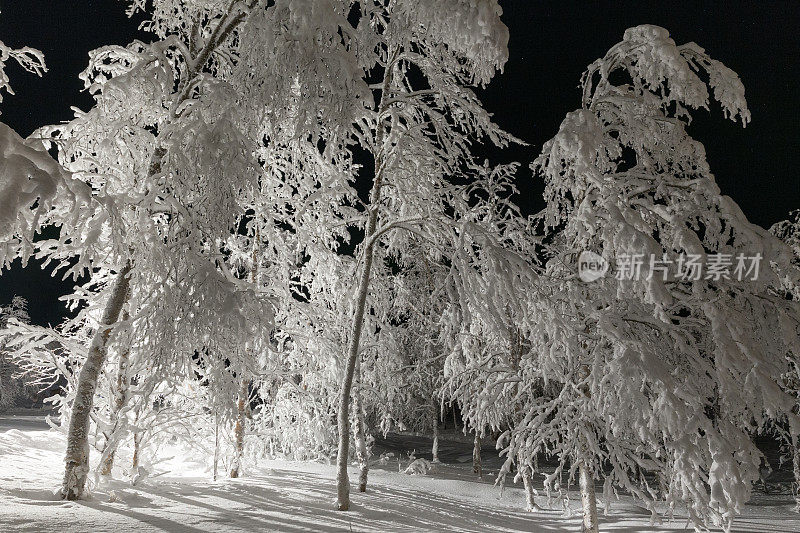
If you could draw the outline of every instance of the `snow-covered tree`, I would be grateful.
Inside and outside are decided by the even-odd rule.
[[[27,310],[27,301],[23,298],[16,295],[8,305],[0,307],[0,412],[14,406],[17,400],[21,399],[30,394],[32,387],[21,379],[21,373],[19,365],[14,362],[7,350],[7,345],[14,342],[8,337],[14,334],[7,329],[10,319],[24,323],[30,322]]]
[[[793,268],[789,268],[781,277],[782,285],[775,289],[782,289],[795,300],[800,300],[800,283],[798,283],[798,271],[800,271],[800,210],[796,210],[790,213],[789,219],[776,223],[770,228],[770,232],[791,248],[794,256],[791,262]],[[785,267],[788,265],[781,265]]]
[[[410,240],[420,239],[444,248],[451,244],[468,202],[460,196],[464,189],[454,184],[460,179],[468,180],[475,170],[469,139],[484,139],[502,146],[513,139],[494,125],[469,86],[486,84],[506,60],[508,32],[499,17],[501,10],[495,1],[453,1],[446,2],[359,2],[354,24],[342,24],[347,43],[357,59],[358,70],[354,73],[359,80],[370,80],[373,97],[352,130],[361,148],[368,152],[372,164],[367,173],[372,182],[359,225],[365,236],[356,251],[359,259],[353,311],[338,411],[339,447],[338,451],[337,506],[346,511],[350,505],[347,467],[349,451],[351,389],[360,353],[360,342],[367,312],[374,264],[381,262],[384,253],[403,249]]]
[[[655,498],[662,496],[670,508],[683,501],[697,527],[711,522],[729,530],[732,519],[749,497],[751,482],[757,479],[761,456],[750,437],[777,418],[797,427],[792,398],[780,386],[790,364],[786,354],[797,354],[798,307],[772,291],[790,258],[790,250],[766,231],[750,223],[732,199],[721,194],[706,161],[703,146],[685,132],[691,110],[709,107],[709,85],[725,116],[746,124],[750,119],[740,78],[694,43],[676,45],[663,28],[645,25],[627,30],[623,39],[584,73],[582,108],[569,114],[533,166],[545,181],[544,225],[548,228],[549,258],[535,291],[529,291],[528,311],[518,319],[529,346],[516,371],[506,377],[542,388],[525,399],[522,418],[501,439],[510,462],[544,453],[559,459],[559,467],[545,482],[552,489],[562,473],[579,476],[584,506],[584,531],[598,531],[593,480],[603,478],[607,500],[615,485],[641,498],[656,515]],[[581,252],[594,252],[614,267],[614,273],[587,283],[576,278],[576,259]],[[747,270],[760,258],[760,270]],[[691,264],[705,264],[701,275]],[[655,473],[657,486],[647,479]]]
[[[462,329],[458,303],[450,265],[435,253],[431,253],[422,242],[409,242],[410,247],[391,257],[389,267],[373,284],[373,294],[378,283],[387,284],[386,301],[373,306],[386,311],[378,321],[379,332],[368,340],[369,349],[364,351],[363,377],[366,390],[365,401],[375,413],[376,424],[384,433],[394,429],[432,435],[431,455],[434,462],[438,462],[438,431],[440,417],[445,405],[452,397],[443,394],[445,360]]]
[[[794,210],[790,215],[789,219],[777,223],[770,228],[771,232],[793,249],[794,257],[790,269],[782,275],[781,286],[775,288],[785,293],[787,297],[796,302],[800,301],[800,284],[798,280],[800,276],[800,210]],[[791,456],[794,479],[795,510],[800,512],[800,435],[791,433],[790,427],[788,452]],[[787,372],[785,383],[787,390],[797,398],[796,413],[800,413],[800,366],[796,362],[794,367]]]
[[[239,43],[234,32],[254,2],[235,2],[225,6],[203,2],[181,11],[161,10],[168,2],[156,2],[153,23],[164,39],[150,45],[136,42],[125,48],[113,46],[95,50],[82,77],[97,101],[94,108],[65,125],[45,129],[40,133],[56,144],[60,162],[78,177],[84,193],[79,207],[58,204],[42,215],[38,222],[60,226],[58,239],[37,243],[37,253],[61,264],[67,275],[99,271],[114,274],[99,296],[104,308],[78,379],[70,422],[63,497],[79,498],[88,472],[88,424],[97,380],[107,356],[112,328],[126,307],[140,334],[132,333],[164,367],[200,344],[199,337],[217,317],[227,328],[248,327],[245,315],[269,318],[244,301],[254,293],[221,266],[221,253],[215,249],[219,240],[227,237],[242,211],[236,201],[237,191],[253,182],[254,165],[235,122],[236,97],[215,80],[225,72]]]
[[[507,33],[494,2],[452,2],[451,9],[398,3],[311,2],[179,2],[164,0],[148,5],[134,1],[130,10],[151,9],[152,21],[146,26],[160,38],[156,43],[104,47],[93,52],[83,78],[97,105],[65,125],[43,129],[39,135],[56,145],[60,161],[77,177],[71,205],[59,194],[57,206],[43,201],[44,213],[34,226],[59,225],[59,238],[12,250],[12,256],[36,253],[60,264],[68,276],[92,271],[97,293],[78,289],[95,312],[94,336],[76,383],[63,496],[79,498],[86,475],[88,422],[97,380],[111,350],[120,355],[150,352],[147,370],[165,378],[185,373],[189,355],[201,347],[244,371],[256,354],[252,346],[242,349],[243,330],[264,327],[245,318],[270,316],[253,310],[252,285],[237,278],[228,264],[231,236],[244,221],[249,237],[259,231],[266,250],[263,262],[279,279],[264,292],[274,294],[276,286],[292,299],[287,273],[310,264],[322,271],[313,273],[313,280],[356,279],[359,284],[351,331],[341,330],[341,321],[313,318],[343,345],[350,343],[340,402],[340,450],[347,458],[349,392],[359,344],[374,249],[388,255],[413,238],[437,245],[437,255],[462,248],[474,257],[470,191],[457,183],[483,171],[472,160],[468,139],[486,138],[501,145],[512,139],[495,127],[467,85],[486,83],[505,60]],[[372,192],[368,202],[360,201],[354,189],[353,143],[363,145],[374,159]],[[334,275],[328,258],[353,231],[366,233],[356,261]],[[347,309],[353,288],[342,284],[332,292]],[[208,328],[226,331],[223,336],[203,337]],[[412,232],[399,239],[390,231],[402,227]],[[124,311],[126,327],[111,331]]]

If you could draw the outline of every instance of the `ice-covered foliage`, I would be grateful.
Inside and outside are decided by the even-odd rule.
[[[327,160],[349,162],[351,154],[365,150],[374,164],[356,173],[351,167],[343,183],[325,182],[316,197],[329,197],[336,192],[350,209],[339,225],[346,232],[366,235],[355,251],[358,261],[349,266],[352,285],[340,295],[354,294],[352,321],[345,336],[347,351],[339,414],[339,437],[349,434],[348,396],[356,368],[364,318],[382,297],[371,289],[373,263],[384,269],[383,260],[419,241],[435,248],[436,261],[452,261],[452,256],[491,249],[478,241],[491,233],[478,227],[474,200],[483,197],[471,189],[473,181],[482,177],[486,169],[475,161],[470,144],[477,139],[503,146],[515,139],[492,123],[490,115],[482,108],[471,86],[486,84],[506,60],[508,32],[500,20],[501,11],[496,1],[449,1],[445,10],[436,2],[277,1],[252,6],[239,37],[254,43],[254,48],[241,54],[231,76],[233,87],[248,87],[266,105],[254,115],[268,124],[266,149],[278,148],[287,138],[312,140]],[[469,279],[479,252],[462,259],[454,272]],[[351,194],[354,183],[370,178],[374,181],[367,199]],[[347,438],[340,445],[340,465],[347,454]],[[264,37],[260,42],[250,38],[250,34]],[[258,76],[265,63],[268,72]]]
[[[437,42],[432,45],[443,52],[450,50],[437,59],[444,59],[449,55],[448,61],[463,63],[460,68],[450,64],[446,67],[466,83],[485,85],[493,78],[496,70],[501,70],[508,58],[508,46],[509,34],[508,29],[500,19],[502,9],[497,2],[490,0],[449,0],[443,1],[429,0],[418,2],[411,0],[395,2],[393,16],[398,19],[393,26],[408,32],[417,40],[424,41],[430,35],[437,35]]]
[[[13,95],[14,93],[10,85],[10,81],[6,72],[7,63],[12,60],[27,71],[40,76],[48,70],[45,64],[44,56],[41,51],[27,46],[18,49],[12,48],[0,41],[0,102],[2,102],[3,96],[3,90]]]
[[[79,497],[88,469],[89,445],[101,452],[100,473],[110,473],[118,444],[132,438],[135,455],[123,468],[134,477],[157,462],[160,446],[178,440],[194,445],[215,475],[230,464],[238,474],[244,458],[329,459],[339,444],[339,509],[348,509],[351,425],[365,488],[369,434],[378,430],[433,431],[443,404],[457,402],[467,429],[478,436],[497,431],[507,459],[501,478],[517,468],[529,488],[539,455],[556,458],[559,467],[544,483],[557,491],[580,471],[582,486],[602,478],[608,501],[620,487],[644,501],[654,514],[660,498],[671,508],[686,504],[694,524],[729,525],[748,497],[762,458],[751,437],[776,426],[798,435],[796,388],[788,378],[799,367],[797,219],[772,228],[777,237],[748,222],[738,206],[719,191],[701,145],[686,134],[691,112],[720,105],[726,117],[745,125],[751,120],[740,79],[696,44],[675,45],[664,28],[634,27],[582,76],[583,106],[568,115],[532,167],[544,180],[547,208],[527,221],[514,205],[516,164],[492,166],[474,153],[478,142],[503,147],[518,140],[494,124],[474,92],[504,67],[509,37],[496,0],[188,0],[132,0],[129,9],[147,11],[156,41],[98,48],[80,77],[96,102],[68,123],[39,129],[41,141],[24,140],[0,123],[0,264],[36,256],[56,264],[65,277],[89,276],[66,300],[77,315],[54,330],[12,321],[7,338],[19,370],[43,385],[62,383],[64,392],[52,398],[62,411],[61,429],[69,434],[64,496]],[[668,275],[614,276],[634,254],[665,261],[687,256],[761,257],[755,279]],[[575,257],[587,250],[611,263],[611,273],[591,283],[576,278]],[[10,58],[41,74],[41,55],[29,49],[11,50],[0,42],[0,71]],[[57,236],[33,242],[37,228],[58,226]],[[430,464],[417,459],[407,473],[426,474]]]
[[[9,328],[9,323],[26,323],[30,321],[27,311],[27,301],[23,298],[18,296],[13,298],[8,305],[0,306],[0,413],[22,401],[29,401],[31,396],[37,392],[36,387],[23,376],[24,372],[13,358],[9,345],[13,345],[14,332]]]
[[[349,143],[350,125],[362,117],[372,98],[359,61],[358,31],[348,20],[348,15],[355,2],[348,0],[278,0],[274,5],[258,4],[253,10],[242,30],[242,38],[253,44],[241,56],[234,73],[238,83],[245,84],[262,106],[257,115],[263,124],[269,124],[269,138],[279,141],[285,138],[309,138],[314,141],[323,140],[325,156],[335,158],[342,143]]]
[[[87,299],[91,308],[103,307],[91,326],[94,332],[78,380],[71,418],[64,491],[66,498],[79,498],[87,469],[89,419],[98,378],[107,360],[112,329],[122,313],[130,316],[128,341],[150,354],[149,371],[162,378],[183,374],[190,366],[191,354],[203,349],[220,364],[228,357],[234,373],[241,372],[252,352],[237,349],[242,335],[271,321],[272,305],[247,282],[234,276],[225,261],[224,245],[247,209],[240,196],[257,183],[258,163],[253,152],[258,140],[246,137],[240,97],[224,80],[240,42],[233,36],[246,11],[246,5],[235,2],[228,7],[199,17],[195,34],[182,32],[181,18],[156,9],[154,23],[173,28],[165,38],[149,45],[137,41],[126,47],[104,47],[90,54],[90,64],[81,76],[96,100],[93,108],[86,112],[76,110],[76,119],[64,125],[42,128],[38,134],[54,145],[60,162],[72,172],[81,193],[80,202],[72,201],[67,193],[56,193],[54,203],[44,202],[35,224],[59,226],[58,236],[27,247],[17,246],[11,251],[24,258],[33,253],[57,263],[67,277],[91,272],[95,290],[78,287],[72,300]],[[228,335],[211,335],[209,330],[218,327]],[[12,236],[21,241],[20,229]],[[96,279],[105,272],[110,278]]]
[[[374,420],[375,427],[384,432],[400,430],[431,435],[440,415],[443,402],[441,391],[444,376],[443,371],[448,348],[459,331],[457,304],[451,300],[454,286],[449,266],[424,249],[404,249],[402,262],[395,261],[401,257],[397,255],[388,261],[387,268],[378,270],[373,286],[374,309],[381,311],[374,327],[366,329],[365,348],[362,354],[362,369],[361,374],[363,397],[369,418]]]
[[[0,268],[6,268],[18,253],[28,256],[33,249],[32,240],[38,226],[39,217],[49,209],[56,196],[71,196],[74,204],[76,195],[83,196],[86,192],[72,182],[39,142],[32,140],[24,140],[7,125],[0,123]],[[7,62],[13,60],[26,70],[41,76],[46,70],[43,54],[38,50],[28,47],[13,49],[0,41],[0,102],[2,102],[3,91],[13,94],[6,71]]]
[[[733,200],[721,194],[706,161],[703,146],[685,133],[690,109],[709,106],[709,93],[698,71],[705,71],[715,98],[731,119],[750,120],[739,78],[695,44],[677,46],[662,27],[642,26],[627,30],[623,41],[588,68],[583,78],[583,107],[566,116],[556,137],[546,143],[533,168],[545,181],[544,227],[548,229],[548,262],[524,313],[516,317],[526,344],[517,368],[505,365],[486,369],[498,385],[519,380],[531,387],[506,391],[522,402],[519,417],[500,440],[510,461],[531,461],[538,453],[557,457],[562,465],[545,483],[552,488],[566,467],[571,477],[583,466],[606,480],[606,490],[618,485],[648,502],[662,498],[671,506],[686,502],[694,524],[713,523],[727,528],[749,496],[751,483],[757,479],[761,455],[750,437],[776,418],[795,426],[792,399],[779,385],[791,362],[784,355],[798,354],[798,307],[771,291],[791,256],[789,249],[761,228],[749,223]],[[648,275],[646,269],[632,279],[610,275],[588,284],[577,279],[576,255],[587,249],[602,256],[619,270],[622,257],[637,254],[659,258],[720,253],[763,257],[758,279]],[[490,404],[498,388],[492,385],[474,401],[477,407]],[[489,423],[502,429],[502,419],[490,416]],[[644,473],[656,473],[655,486]]]
[[[129,304],[134,327],[141,331],[136,337],[153,351],[155,363],[168,366],[187,361],[183,355],[203,346],[240,339],[243,331],[269,325],[271,310],[261,294],[257,294],[248,279],[239,279],[227,263],[229,241],[258,192],[261,165],[255,153],[262,132],[252,128],[248,94],[234,90],[229,82],[230,66],[241,42],[232,38],[247,10],[244,2],[223,6],[217,2],[183,3],[156,2],[152,26],[163,40],[147,45],[136,41],[126,47],[107,47],[91,52],[89,66],[81,76],[98,103],[88,112],[78,112],[73,122],[44,130],[58,147],[60,160],[90,185],[103,208],[88,216],[60,220],[55,212],[51,221],[62,224],[60,239],[41,244],[44,254],[63,262],[67,272],[74,275],[99,266],[116,269],[128,262],[133,263]],[[237,344],[213,347],[212,353],[221,353]],[[226,335],[209,335],[209,327],[225,331]],[[79,261],[67,264],[66,258],[78,255]]]
[[[314,380],[303,377],[299,384],[289,380],[284,381],[275,388],[262,385],[259,390],[263,393],[263,405],[253,414],[254,430],[254,437],[248,447],[253,457],[284,458],[292,460],[328,460],[335,455],[336,442],[334,416],[331,406],[335,394],[320,396],[320,392],[306,382]]]
[[[38,229],[38,219],[51,206],[57,194],[69,194],[77,188],[68,181],[68,176],[38,142],[26,141],[5,124],[0,123],[0,228],[0,237],[3,241],[3,245],[0,249],[0,265],[7,266],[19,249],[31,251],[34,232]],[[78,188],[79,192],[86,193]]]
[[[781,278],[781,285],[775,288],[784,293],[786,297],[796,302],[800,301],[800,211],[796,210],[791,212],[788,219],[775,224],[769,229],[773,234],[793,249],[794,256],[791,265],[782,265],[784,269]],[[796,504],[794,510],[800,512],[800,437],[797,433],[798,428],[789,426],[787,435],[786,426],[778,421],[777,428],[779,432],[788,437],[790,445],[786,447],[787,457],[781,459],[788,459],[792,462],[794,481],[794,487],[793,491]],[[794,365],[786,374],[784,380],[785,389],[796,398],[795,412],[800,414],[800,365],[795,352]]]
[[[770,228],[770,232],[787,244],[793,251],[794,257],[792,263],[793,268],[783,273],[782,280],[783,283],[782,288],[786,290],[791,294],[795,300],[800,300],[800,210],[796,210],[790,213],[789,219],[776,223]]]

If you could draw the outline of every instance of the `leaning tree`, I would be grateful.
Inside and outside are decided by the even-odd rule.
[[[230,327],[250,327],[243,315],[269,317],[246,312],[252,292],[223,267],[218,242],[228,236],[242,210],[236,199],[240,189],[251,187],[257,166],[236,122],[236,94],[226,90],[217,80],[229,71],[238,46],[237,29],[256,2],[233,2],[229,7],[204,2],[181,4],[179,9],[167,1],[155,3],[151,28],[161,39],[149,45],[136,41],[127,47],[109,46],[91,52],[89,66],[81,76],[97,102],[89,112],[80,112],[67,124],[43,129],[40,134],[56,146],[60,163],[71,171],[78,185],[58,195],[36,221],[36,227],[50,224],[60,227],[58,238],[36,242],[35,252],[63,267],[66,276],[90,272],[107,273],[107,281],[90,304],[102,309],[78,379],[71,410],[62,496],[71,500],[81,496],[88,472],[88,445],[89,419],[98,378],[107,356],[115,325],[123,311],[128,312],[140,333],[131,335],[163,355],[186,354],[190,343],[215,320],[222,319]],[[19,250],[18,256],[33,253],[31,248]],[[174,360],[156,357],[159,362]]]
[[[508,461],[530,461],[538,454],[552,455],[560,462],[556,472],[544,480],[552,490],[562,475],[579,476],[584,509],[584,531],[598,531],[594,479],[603,479],[606,504],[617,486],[644,500],[655,516],[657,499],[663,498],[667,511],[684,502],[695,525],[714,523],[729,529],[734,515],[748,499],[752,480],[757,479],[761,455],[750,437],[778,418],[797,428],[792,399],[780,386],[790,363],[785,354],[797,354],[798,308],[773,290],[791,252],[768,232],[750,223],[732,200],[721,194],[706,161],[703,146],[685,132],[691,109],[709,108],[709,84],[726,117],[747,123],[750,119],[740,78],[694,43],[677,46],[662,27],[640,26],[627,30],[622,41],[589,67],[582,79],[582,108],[567,115],[555,137],[547,142],[532,168],[544,178],[547,207],[540,218],[547,229],[547,262],[517,321],[527,341],[526,354],[497,381],[520,379],[539,390],[525,397],[524,414],[501,438]],[[592,282],[577,278],[579,253],[589,251],[603,257],[613,272]]]

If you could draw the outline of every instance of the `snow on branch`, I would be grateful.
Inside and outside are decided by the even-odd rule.
[[[11,48],[0,41],[0,103],[3,97],[2,92],[4,90],[13,95],[14,93],[9,83],[9,79],[6,70],[7,62],[12,59],[27,71],[35,74],[41,77],[47,70],[43,53],[36,49],[27,46],[17,49]]]

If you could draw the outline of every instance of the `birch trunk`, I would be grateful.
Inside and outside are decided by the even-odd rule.
[[[366,430],[364,412],[360,390],[356,390],[354,396],[355,426],[354,430],[355,436],[356,454],[359,467],[359,492],[365,492],[366,490],[369,466],[369,458],[366,440]]]
[[[434,403],[434,407],[432,419],[433,432],[432,455],[432,463],[440,463],[438,455],[439,439],[438,416],[438,406]]]
[[[213,459],[213,470],[212,477],[213,481],[216,481],[218,476],[219,450],[220,445],[219,432],[219,418],[217,413],[215,411],[215,441]]]
[[[65,458],[66,467],[61,492],[62,499],[75,500],[82,495],[88,474],[88,461],[89,451],[88,440],[89,420],[98,376],[107,354],[107,343],[111,325],[116,322],[128,296],[130,271],[133,265],[129,259],[119,273],[101,321],[92,341],[87,359],[79,374],[76,398],[73,404],[67,438],[67,448]],[[191,95],[191,91],[195,86],[193,81],[200,73],[218,45],[226,40],[236,27],[244,21],[247,11],[237,10],[224,16],[214,29],[201,50],[190,60],[186,80],[170,108],[171,119],[177,117],[176,111]],[[158,145],[151,157],[148,173],[152,177],[161,171],[162,159],[166,153],[166,149]],[[247,7],[252,7],[255,2],[250,2]]]
[[[474,442],[473,457],[473,470],[482,480],[481,448],[481,438],[476,431]]]
[[[800,440],[797,435],[793,435],[792,438],[793,465],[794,487],[795,506],[794,509],[795,512],[800,512]]]
[[[243,455],[244,453],[244,438],[247,401],[249,400],[249,380],[243,379],[241,381],[237,404],[237,416],[234,428],[235,443],[235,447],[233,463],[230,474],[230,478],[238,478],[240,474]],[[253,240],[253,246],[251,260],[252,262],[250,276],[250,280],[253,285],[258,283],[260,234],[258,225],[256,225]]]
[[[129,293],[129,276],[132,265],[129,260],[118,274],[100,323],[90,346],[87,358],[79,374],[75,399],[72,406],[67,438],[67,445],[65,457],[65,472],[60,495],[62,499],[75,500],[82,496],[89,471],[89,445],[88,440],[89,424],[98,377],[107,355],[107,341],[113,325],[118,319]]]
[[[583,510],[582,533],[599,533],[596,497],[593,477],[590,471],[585,465],[581,464],[579,469],[581,497]]]
[[[521,471],[526,497],[526,511],[531,512],[540,511],[541,509],[535,501],[536,491],[533,486],[533,469],[529,466],[523,466]]]
[[[350,502],[349,495],[350,489],[347,468],[348,464],[350,428],[349,417],[349,407],[354,373],[357,359],[369,281],[369,276],[372,260],[372,250],[369,246],[365,253],[365,261],[358,292],[354,322],[348,349],[347,362],[339,399],[338,426],[339,438],[337,460],[337,509],[344,511],[349,510]],[[370,215],[366,236],[374,233],[376,212],[374,209]]]
[[[140,460],[140,455],[142,435],[141,432],[136,431],[133,436],[134,448],[132,460],[131,469],[132,474],[136,473],[138,469]]]
[[[356,302],[346,358],[346,364],[340,392],[337,422],[339,438],[337,458],[337,509],[345,511],[350,509],[350,492],[348,472],[349,441],[350,435],[349,408],[353,380],[359,349],[374,252],[374,243],[372,239],[376,232],[383,176],[384,164],[383,156],[384,130],[383,122],[379,119],[376,135],[375,176],[370,194],[369,214],[365,230],[363,260],[363,266],[356,296]],[[380,105],[376,116],[380,117],[385,110],[384,100],[392,83],[392,73],[397,55],[396,52],[387,67],[383,79]]]
[[[246,411],[246,403],[249,397],[249,381],[245,379],[241,379],[240,388],[237,404],[237,416],[234,428],[235,444],[234,458],[230,474],[230,478],[239,478],[241,471],[241,467],[244,450],[244,439]]]
[[[112,408],[112,428],[107,437],[106,446],[101,459],[100,475],[105,476],[110,476],[112,471],[117,445],[118,446],[121,421],[120,415],[128,400],[129,387],[130,379],[128,374],[129,358],[130,354],[128,346],[121,351],[119,358],[115,388],[113,392],[114,396],[114,400]],[[129,320],[129,315],[127,311],[122,311],[122,317],[123,321]]]

